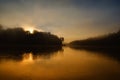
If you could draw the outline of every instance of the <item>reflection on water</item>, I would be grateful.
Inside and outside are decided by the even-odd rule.
[[[47,49],[49,48],[45,48],[43,49],[48,51],[47,52],[37,50],[35,54],[35,51],[27,51],[29,52],[24,51],[24,52],[19,50],[14,52],[15,51],[10,52],[2,51],[0,57],[0,80],[120,80],[120,61],[113,58],[109,56],[105,55],[104,56],[102,52],[83,50],[78,50],[65,47],[66,48],[58,48],[60,49],[50,48],[53,50]],[[18,52],[23,52],[18,55],[17,51]],[[64,52],[63,50],[64,49]],[[12,54],[9,54],[10,53]]]
[[[109,47],[89,47],[75,46],[71,46],[72,49],[79,50],[83,50],[95,53],[97,53],[101,54],[105,56],[105,55],[115,59],[119,61],[120,61],[120,48],[119,47],[115,48],[111,47],[107,48]]]
[[[26,53],[24,54],[23,55],[23,62],[26,63],[33,62],[33,54],[31,53]]]

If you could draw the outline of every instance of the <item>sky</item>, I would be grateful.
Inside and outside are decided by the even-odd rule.
[[[101,35],[107,34],[109,33],[118,31],[120,28],[120,0],[0,0],[0,24],[4,25],[6,27],[4,28],[20,27],[24,28],[26,30],[35,29],[41,31],[50,32],[60,37],[64,37],[65,38],[65,42],[69,42],[74,40],[90,38],[91,37],[95,37]]]

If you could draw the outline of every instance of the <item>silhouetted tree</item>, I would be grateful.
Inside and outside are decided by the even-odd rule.
[[[62,40],[63,42],[64,38],[59,38],[58,36],[54,35],[49,32],[41,32],[34,30],[33,34],[32,34],[28,31],[24,31],[24,29],[20,28],[14,28],[2,29],[2,26],[0,26],[0,45],[2,45],[6,44],[6,45],[10,44],[14,45],[12,44],[18,45],[16,44],[23,45],[62,45]]]
[[[86,39],[84,40],[79,40],[73,41],[69,44],[71,45],[75,45],[84,46],[120,46],[120,31],[117,31],[119,32],[109,34],[104,36],[93,38]]]

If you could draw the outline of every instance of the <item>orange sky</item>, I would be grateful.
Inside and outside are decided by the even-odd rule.
[[[67,42],[78,39],[83,39],[100,35],[107,34],[111,32],[118,31],[119,27],[120,28],[119,24],[120,18],[120,5],[118,0],[95,0],[97,1],[89,0],[90,1],[82,0],[39,0],[1,0],[0,3],[0,24],[4,25],[7,27],[14,27],[18,26],[22,27],[27,30],[31,30],[33,29],[41,31],[51,32],[52,33],[65,38],[65,42]]]

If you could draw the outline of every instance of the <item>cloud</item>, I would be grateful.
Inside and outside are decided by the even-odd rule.
[[[114,26],[117,26],[119,24],[120,18],[120,10],[119,12],[120,7],[117,2],[117,0],[0,0],[0,20],[1,24],[8,26],[13,26],[26,25],[33,25],[38,29],[43,29],[43,30],[57,34],[61,36],[65,36],[68,39],[85,38],[92,36],[94,36],[104,34],[110,32],[110,31],[118,29],[119,28]]]

